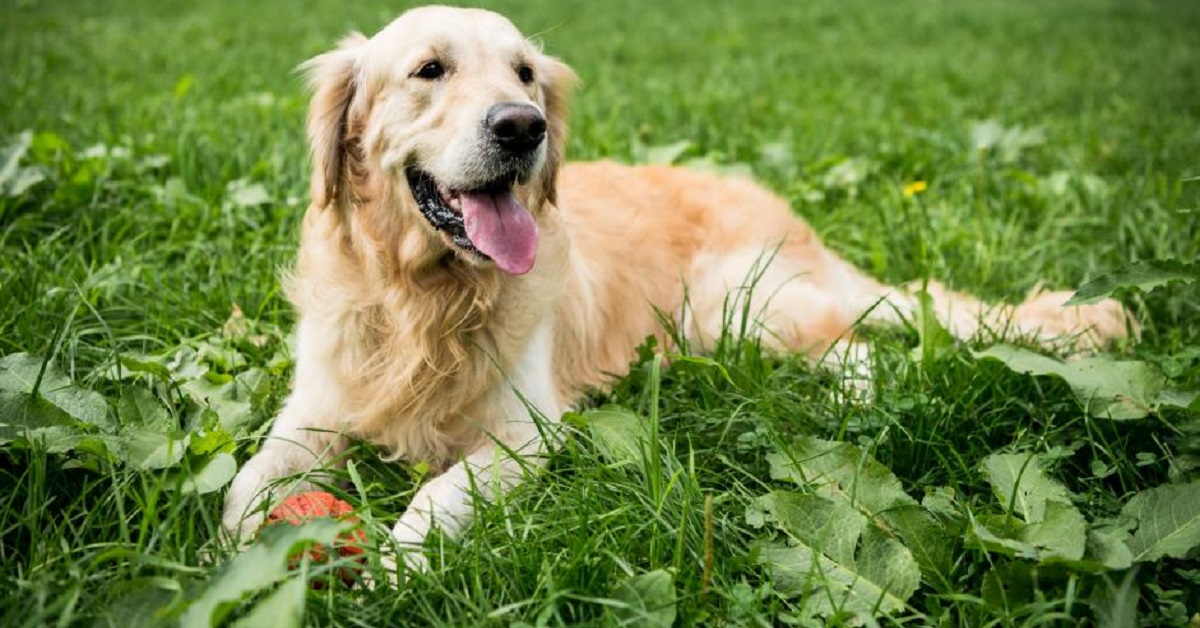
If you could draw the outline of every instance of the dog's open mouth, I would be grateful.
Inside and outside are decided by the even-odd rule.
[[[453,190],[441,184],[429,174],[414,167],[406,169],[406,176],[416,202],[422,213],[434,228],[446,235],[453,244],[464,251],[492,261],[504,271],[515,275],[524,274],[532,268],[536,253],[538,238],[537,226],[530,212],[514,197],[511,177],[499,179],[471,191]]]

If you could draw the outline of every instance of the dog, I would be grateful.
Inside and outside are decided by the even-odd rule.
[[[746,178],[716,176],[674,167],[564,163],[570,101],[577,77],[568,66],[538,49],[507,19],[489,11],[434,6],[407,11],[369,39],[357,33],[303,65],[314,93],[306,127],[312,157],[311,204],[304,217],[297,261],[284,283],[297,312],[294,385],[259,452],[241,468],[227,493],[222,526],[243,541],[257,530],[270,503],[305,483],[282,484],[289,476],[318,471],[337,459],[351,437],[377,443],[395,459],[427,462],[440,474],[421,486],[392,531],[410,567],[422,568],[421,543],[435,526],[453,536],[471,521],[473,494],[490,499],[522,480],[524,465],[545,458],[539,420],[554,421],[589,389],[602,388],[628,367],[638,345],[651,335],[664,336],[661,312],[676,316],[693,347],[710,346],[728,320],[727,299],[755,278],[746,321],[770,350],[805,353],[824,367],[862,374],[870,359],[867,346],[853,335],[857,322],[900,325],[921,308],[916,292],[928,293],[938,318],[956,338],[970,339],[989,329],[1048,342],[1070,339],[1083,351],[1125,336],[1137,327],[1122,305],[1110,300],[1089,306],[1063,307],[1069,292],[1037,292],[1017,306],[993,306],[933,282],[911,290],[885,286],[834,254],[783,200]]]

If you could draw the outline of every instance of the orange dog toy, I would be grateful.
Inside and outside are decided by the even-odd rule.
[[[357,518],[351,515],[353,509],[349,504],[324,491],[310,491],[288,497],[268,514],[266,525],[276,525],[282,523],[297,525],[316,518],[330,517],[341,520],[357,522]],[[338,556],[345,558],[353,558],[361,563],[365,563],[362,546],[366,539],[365,532],[359,528],[338,536],[333,545]],[[298,565],[303,557],[307,556],[311,563],[322,564],[329,562],[330,558],[326,553],[325,547],[318,544],[306,550],[304,554],[293,557],[289,563],[293,568]],[[343,568],[337,570],[337,574],[342,581],[349,585],[355,582],[358,568]],[[322,582],[313,581],[313,588],[322,588]]]

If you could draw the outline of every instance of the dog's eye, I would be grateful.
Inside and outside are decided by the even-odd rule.
[[[518,76],[521,81],[526,84],[532,83],[534,79],[533,69],[527,65],[520,65],[517,71]]]
[[[430,60],[420,67],[412,76],[426,80],[434,80],[442,77],[445,73],[445,67],[438,61],[434,60]]]

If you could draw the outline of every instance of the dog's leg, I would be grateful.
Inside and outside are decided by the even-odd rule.
[[[786,247],[774,249],[753,249],[700,260],[694,269],[689,291],[689,341],[700,350],[710,349],[723,330],[757,336],[765,347],[777,352],[801,352],[811,357],[818,366],[842,377],[842,385],[837,394],[853,400],[862,400],[871,397],[871,359],[868,345],[855,339],[852,332],[855,320],[875,302],[857,295],[883,294],[881,286],[842,262],[823,249],[807,249],[804,262],[813,262],[814,254],[823,265],[824,279],[836,272],[836,289],[816,281],[816,273],[802,271],[797,259],[790,259]]]
[[[533,413],[539,414],[552,422],[557,420],[565,409],[558,398],[552,375],[552,339],[550,325],[544,325],[535,332],[513,372],[510,384],[499,389],[493,407],[497,414],[491,441],[471,452],[464,459],[420,488],[392,531],[409,569],[423,569],[428,562],[420,550],[425,538],[435,526],[451,536],[457,535],[473,519],[473,495],[488,500],[506,492],[521,481],[527,464],[544,465],[542,433]],[[394,567],[393,561],[385,560],[385,566]]]
[[[769,249],[747,249],[733,254],[706,257],[697,261],[688,285],[688,310],[683,316],[690,321],[687,329],[690,342],[701,351],[710,350],[723,332],[760,337],[764,345],[775,351],[801,351],[819,358],[842,331],[847,331],[835,295],[828,294],[802,273],[795,272],[792,265],[782,258],[783,252]]]
[[[259,529],[265,517],[265,504],[272,504],[285,495],[312,489],[313,485],[307,481],[300,480],[278,489],[274,487],[277,481],[295,474],[309,472],[324,467],[345,448],[344,437],[325,428],[311,426],[303,413],[285,410],[278,417],[262,449],[239,470],[226,495],[222,521],[224,529],[239,542],[247,540]]]
[[[1061,349],[1084,350],[1099,348],[1138,329],[1132,318],[1120,303],[1109,299],[1093,305],[1062,307],[1072,293],[1036,291],[1022,303],[1014,306],[988,304],[968,294],[953,292],[936,282],[910,284],[903,289],[881,284],[827,250],[816,248],[795,250],[785,245],[776,249],[753,250],[700,260],[694,271],[688,294],[691,302],[689,336],[701,349],[711,347],[725,324],[735,331],[743,329],[761,335],[764,345],[775,350],[804,352],[815,358],[819,365],[843,373],[849,387],[863,396],[869,392],[870,359],[867,345],[854,341],[853,328],[859,322],[894,325],[914,320],[921,308],[917,293],[924,289],[931,297],[934,314],[953,336],[965,340],[977,339],[988,332],[999,337],[1026,337]]]
[[[988,304],[968,294],[951,291],[937,281],[910,283],[903,293],[892,290],[886,298],[893,312],[906,307],[915,313],[919,307],[914,295],[923,290],[931,297],[935,314],[952,335],[964,340],[976,339],[989,334],[998,338],[1020,338],[1034,341],[1067,353],[1085,352],[1105,347],[1113,341],[1140,332],[1135,319],[1121,303],[1110,298],[1094,304],[1075,306],[1064,306],[1073,294],[1069,291],[1045,291],[1039,288],[1032,291],[1024,302],[1014,305],[998,305]]]
[[[425,539],[435,526],[450,537],[456,536],[472,521],[474,512],[473,495],[487,501],[506,492],[523,480],[524,463],[543,464],[544,458],[541,454],[543,447],[536,429],[518,429],[506,435],[505,442],[491,443],[478,449],[440,475],[421,487],[393,529],[393,536],[408,568],[421,571],[427,566],[427,559],[421,551]],[[394,568],[393,561],[384,561],[389,568]],[[523,438],[525,443],[515,443]]]
[[[316,366],[327,362],[305,358],[305,336],[301,332],[299,341],[296,374],[291,394],[285,403],[260,451],[241,468],[227,492],[223,513],[223,527],[235,540],[242,542],[250,538],[258,529],[265,518],[264,507],[282,495],[310,489],[311,485],[304,480],[274,491],[273,486],[282,478],[324,467],[344,450],[347,440],[338,432],[343,410],[340,394],[334,383],[335,379],[320,371]]]

